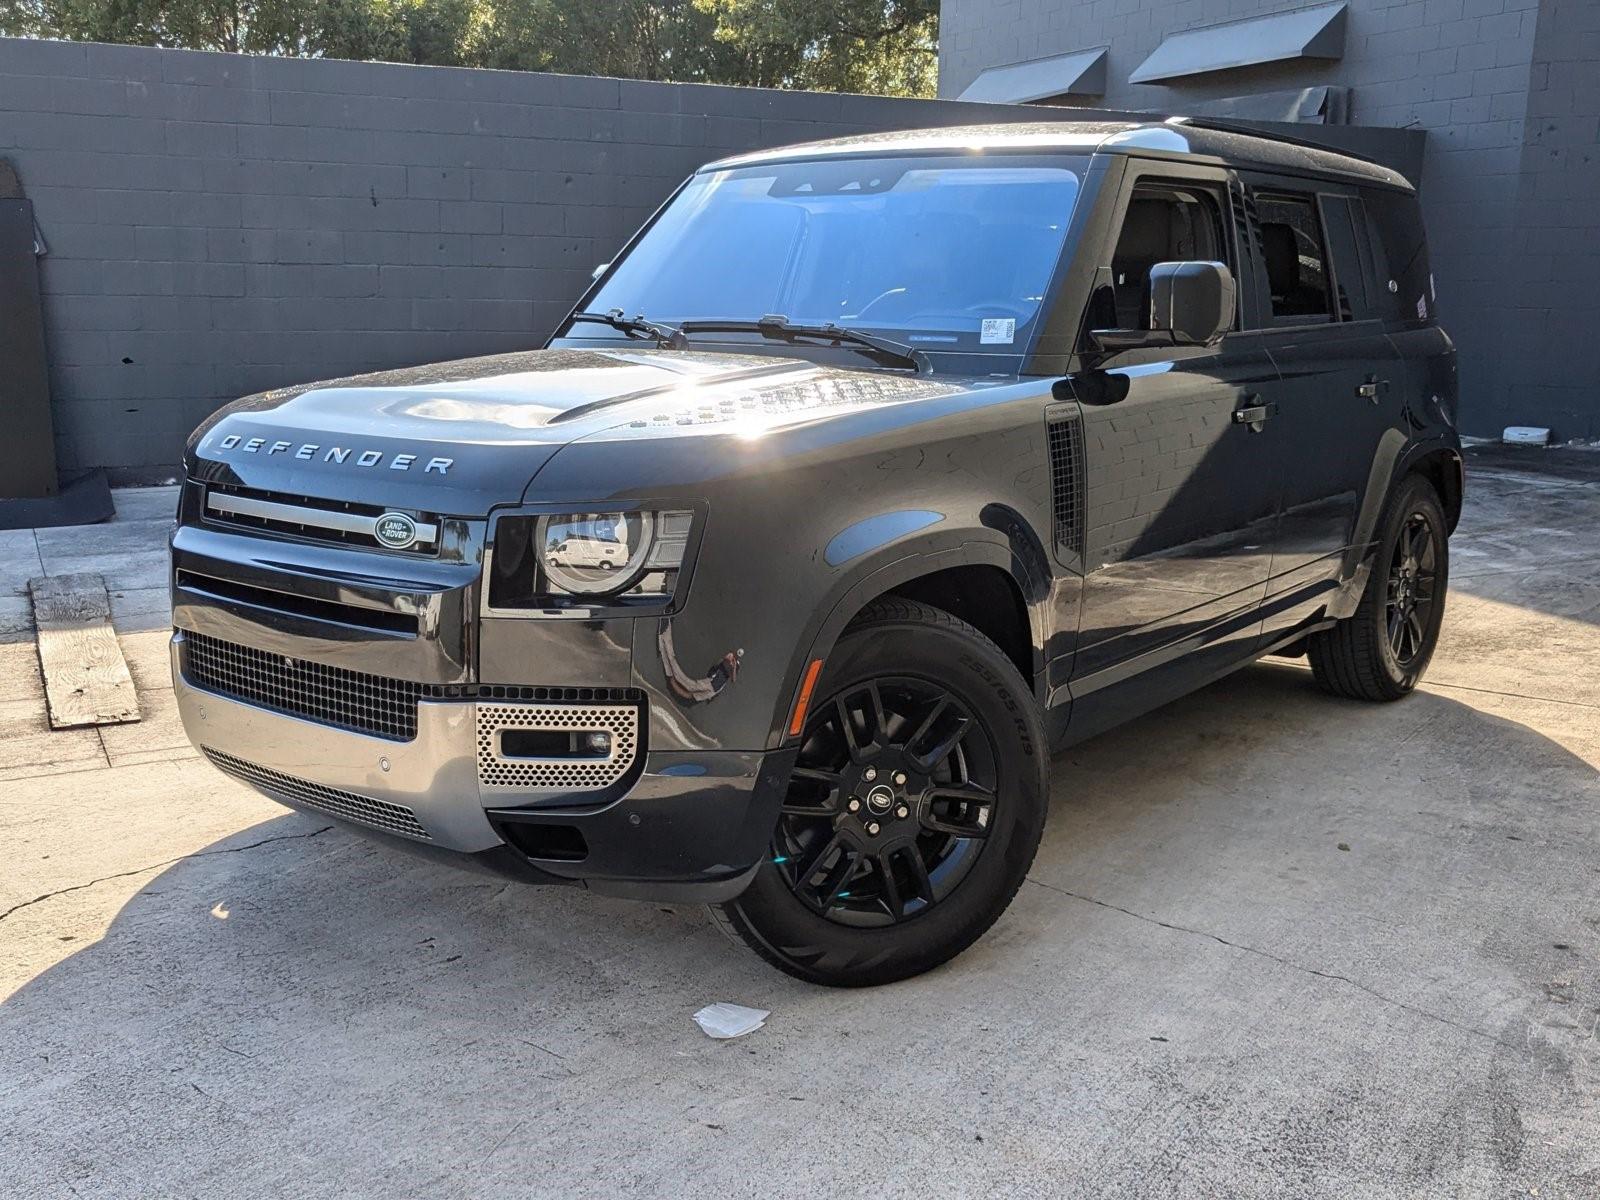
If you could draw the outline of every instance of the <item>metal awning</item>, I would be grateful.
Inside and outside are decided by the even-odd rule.
[[[1102,47],[987,68],[956,98],[965,101],[1004,103],[1027,103],[1065,95],[1098,96],[1105,93],[1107,49]]]
[[[1134,83],[1151,83],[1235,68],[1300,59],[1339,59],[1343,56],[1347,5],[1334,3],[1181,32],[1168,36],[1128,78]]]

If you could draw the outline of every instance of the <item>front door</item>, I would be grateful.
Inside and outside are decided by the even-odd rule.
[[[1084,580],[1079,637],[1071,684],[1074,703],[1070,734],[1080,738],[1189,690],[1249,658],[1259,639],[1261,605],[1269,569],[1280,481],[1276,421],[1263,393],[1278,377],[1257,332],[1232,332],[1218,346],[1129,350],[1071,378],[1082,416],[1085,473]],[[1224,261],[1237,273],[1235,209],[1224,176],[1161,174],[1137,174],[1125,183],[1121,223],[1089,319],[1095,326],[1114,319],[1117,329],[1148,329],[1148,275],[1157,261]]]

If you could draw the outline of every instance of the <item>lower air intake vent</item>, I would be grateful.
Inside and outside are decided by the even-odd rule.
[[[639,708],[634,705],[488,704],[480,702],[477,707],[478,775],[482,787],[513,790],[563,792],[603,790],[623,779],[635,762],[639,747]]]
[[[432,840],[430,836],[417,820],[412,809],[405,806],[329,787],[272,770],[209,748],[202,748],[205,755],[215,766],[229,775],[274,794],[329,814],[389,832],[422,840]]]
[[[1075,415],[1050,416],[1047,422],[1049,462],[1051,476],[1054,542],[1059,555],[1071,556],[1081,553],[1083,512],[1082,497],[1082,427]]]
[[[281,656],[192,632],[185,634],[185,673],[196,687],[240,701],[330,725],[396,741],[412,741],[417,733],[417,703],[425,685]]]

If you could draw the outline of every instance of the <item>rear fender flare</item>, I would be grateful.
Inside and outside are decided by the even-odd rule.
[[[1442,451],[1447,452],[1455,461],[1457,472],[1463,472],[1462,458],[1454,442],[1446,437],[1406,445],[1400,432],[1392,429],[1383,439],[1374,458],[1363,502],[1342,576],[1344,583],[1329,609],[1330,617],[1345,618],[1356,612],[1370,576],[1380,529],[1399,483],[1423,460]]]

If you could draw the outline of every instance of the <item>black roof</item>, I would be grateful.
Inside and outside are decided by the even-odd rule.
[[[879,152],[987,150],[1045,151],[1056,150],[1148,156],[1199,156],[1235,166],[1253,166],[1340,177],[1411,192],[1413,187],[1401,173],[1376,162],[1314,144],[1316,126],[1306,126],[1306,136],[1286,136],[1204,118],[1127,115],[1118,119],[1000,123],[863,134],[746,153],[707,164],[714,168]]]

